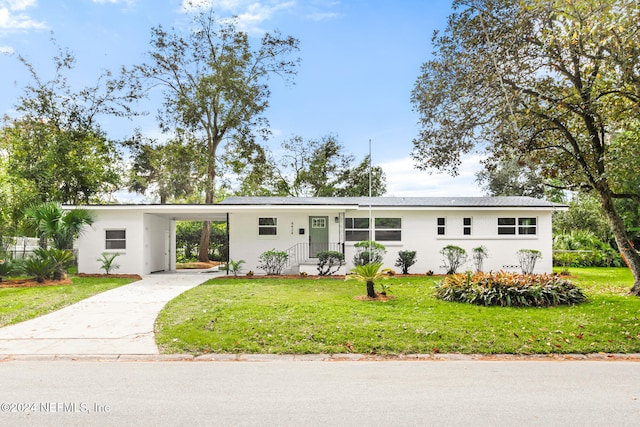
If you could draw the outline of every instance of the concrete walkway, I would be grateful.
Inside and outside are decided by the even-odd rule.
[[[191,273],[157,274],[144,276],[142,280],[104,292],[52,313],[20,323],[0,328],[0,355],[49,355],[53,354],[94,355],[148,355],[159,354],[154,338],[154,323],[159,312],[167,302],[182,293],[212,278],[213,274]]]

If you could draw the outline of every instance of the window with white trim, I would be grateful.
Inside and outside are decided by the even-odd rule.
[[[446,231],[446,220],[444,217],[440,217],[438,218],[437,219],[437,235],[445,235]]]
[[[369,218],[345,218],[345,241],[353,241],[357,242],[367,240],[369,240]]]
[[[402,232],[401,230],[402,222],[401,218],[375,218],[374,225],[375,223],[375,241],[402,241]]]
[[[463,235],[471,235],[472,233],[472,218],[468,217],[467,218],[463,218]]]
[[[105,249],[109,250],[118,249],[126,249],[126,229],[110,229],[105,231]]]
[[[518,234],[523,235],[537,235],[537,218],[518,218]]]
[[[498,235],[537,235],[537,218],[525,217],[521,218],[507,217],[498,218]]]
[[[260,217],[258,220],[258,235],[263,236],[277,236],[277,217]]]

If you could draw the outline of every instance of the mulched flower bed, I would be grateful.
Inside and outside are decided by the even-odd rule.
[[[143,279],[140,275],[136,274],[108,274],[110,275],[102,274],[92,274],[80,273],[76,275],[79,277],[87,277],[108,278],[129,278],[139,280]]]
[[[71,280],[67,278],[59,281],[51,280],[46,280],[42,283],[39,283],[33,279],[17,279],[3,280],[0,284],[0,288],[12,288],[33,287],[56,286],[73,284]]]

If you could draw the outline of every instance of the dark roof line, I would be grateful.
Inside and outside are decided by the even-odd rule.
[[[377,207],[542,207],[549,208],[562,207],[566,206],[530,197],[371,197],[248,197],[234,197],[225,198],[220,204],[227,205],[281,205],[285,206],[304,205],[357,205],[364,208],[369,205]]]

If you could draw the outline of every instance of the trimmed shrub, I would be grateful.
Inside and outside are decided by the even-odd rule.
[[[491,273],[457,274],[448,276],[436,286],[436,297],[445,301],[467,303],[488,306],[542,307],[562,305],[572,305],[586,301],[586,295],[570,281],[554,275],[545,274],[527,275],[507,272]]]
[[[529,249],[520,249],[517,253],[522,274],[532,274],[534,270],[536,262],[538,259],[542,258],[542,254],[539,250]]]
[[[265,270],[267,275],[280,275],[288,259],[288,254],[284,251],[276,251],[274,248],[261,254],[259,258],[260,263],[258,266],[259,269]]]
[[[358,266],[375,263],[383,264],[383,259],[386,252],[385,246],[374,241],[370,241],[361,241],[355,244],[356,252],[353,259],[354,266]]]
[[[317,268],[320,276],[329,276],[337,272],[344,263],[344,256],[341,252],[335,251],[322,251],[317,254],[318,260],[318,266]]]
[[[408,274],[409,268],[417,262],[416,251],[402,250],[404,251],[399,251],[397,260],[396,261],[395,266],[401,268],[402,274]]]
[[[444,256],[444,267],[447,271],[446,275],[447,274],[455,274],[457,270],[460,266],[466,262],[467,258],[466,250],[460,247],[453,245],[448,245],[441,250],[440,254]]]
[[[473,248],[473,259],[475,267],[476,272],[480,272],[483,271],[483,266],[484,258],[485,260],[488,256],[488,251],[486,247],[484,246],[478,246],[480,247]]]
[[[584,250],[568,251],[562,250],[554,251],[553,256],[553,265],[559,267],[621,267],[625,266],[623,259],[615,249],[611,248],[596,250]]]

